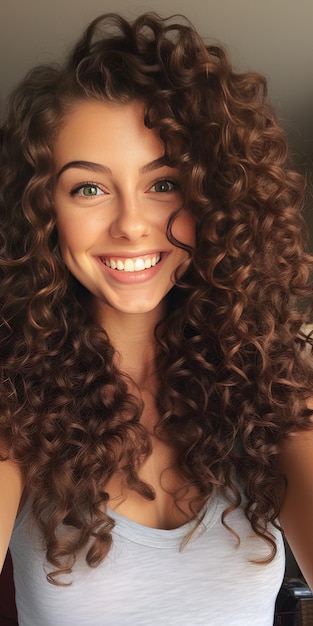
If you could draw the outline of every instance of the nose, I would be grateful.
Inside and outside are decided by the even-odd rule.
[[[110,233],[113,238],[122,238],[133,242],[148,235],[150,231],[150,226],[147,217],[147,213],[138,198],[126,197],[120,197],[117,203],[116,212],[111,224]]]

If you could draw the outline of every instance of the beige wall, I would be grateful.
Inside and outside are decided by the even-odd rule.
[[[155,10],[164,15],[179,12],[186,14],[204,36],[218,40],[227,45],[238,68],[252,68],[266,74],[270,82],[270,92],[273,100],[285,119],[293,142],[302,155],[313,153],[313,0],[117,0],[0,0],[0,97],[4,98],[6,93],[31,65],[61,56],[86,23],[98,14],[109,11],[118,11],[131,18],[146,10]]]

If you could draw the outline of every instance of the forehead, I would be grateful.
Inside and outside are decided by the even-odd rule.
[[[64,161],[75,159],[86,159],[91,158],[101,160],[102,155],[107,152],[110,156],[114,152],[118,152],[122,155],[124,150],[129,150],[130,145],[134,149],[139,147],[143,151],[155,153],[154,159],[164,154],[164,146],[156,131],[147,128],[144,123],[145,105],[140,102],[133,102],[126,104],[121,104],[96,101],[83,101],[74,106],[66,118],[64,123],[55,140],[54,149],[55,162],[59,165]]]

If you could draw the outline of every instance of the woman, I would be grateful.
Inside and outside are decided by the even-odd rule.
[[[310,390],[313,375],[300,325],[308,320],[309,258],[304,254],[301,236],[302,178],[288,169],[285,138],[266,99],[265,81],[256,74],[235,74],[223,49],[206,45],[188,23],[163,20],[154,14],[141,16],[132,24],[113,14],[94,20],[64,66],[36,67],[15,91],[2,127],[1,220],[1,410],[1,550],[4,557],[14,527],[11,542],[20,626],[83,624],[205,624],[270,625],[285,566],[280,523],[309,582],[313,583],[311,523],[313,517]]]

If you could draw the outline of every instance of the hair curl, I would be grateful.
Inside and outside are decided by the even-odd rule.
[[[309,412],[304,404],[312,384],[312,367],[304,357],[304,342],[299,336],[309,289],[310,259],[303,249],[301,208],[303,197],[303,178],[289,169],[286,140],[267,101],[265,79],[254,73],[235,73],[223,48],[205,44],[187,21],[164,20],[154,14],[145,14],[131,23],[112,13],[93,21],[63,66],[44,66],[33,69],[13,94],[1,129],[0,248],[1,286],[0,378],[1,435],[10,453],[22,466],[31,489],[33,512],[42,527],[47,547],[47,557],[55,569],[49,579],[55,583],[57,573],[70,571],[80,550],[87,549],[87,562],[94,567],[104,558],[110,547],[113,521],[106,512],[106,483],[119,470],[128,486],[148,498],[154,498],[153,489],[138,478],[139,462],[152,452],[148,435],[140,420],[143,404],[129,392],[127,380],[113,363],[114,350],[105,331],[97,327],[82,305],[82,289],[65,268],[59,252],[53,205],[54,174],[53,141],[76,103],[88,99],[124,103],[139,100],[146,104],[145,125],[158,130],[165,147],[165,161],[183,171],[185,205],[195,219],[197,241],[188,270],[169,294],[167,317],[156,327],[159,417],[157,434],[176,448],[178,468],[186,483],[196,487],[200,497],[193,504],[195,514],[216,487],[229,496],[229,511],[242,502],[237,483],[243,484],[246,498],[245,513],[255,533],[268,539],[275,554],[275,543],[267,531],[269,522],[275,523],[285,486],[275,467],[281,439],[293,430],[309,427]],[[58,533],[61,524],[71,532]],[[174,241],[169,223],[168,237]]]

